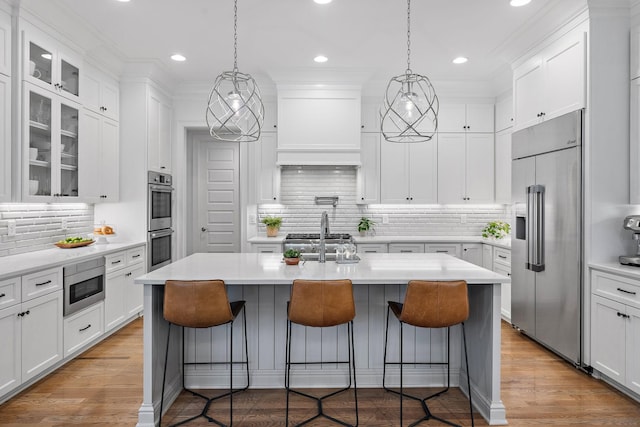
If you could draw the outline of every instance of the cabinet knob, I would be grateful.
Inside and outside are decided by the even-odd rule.
[[[5,295],[7,294],[4,293],[0,294],[0,298],[7,296]]]
[[[164,166],[160,166],[160,169],[164,169],[167,167]]]
[[[364,197],[361,197],[361,200],[364,200]]]
[[[206,232],[207,230],[207,228],[203,227],[201,229],[202,232]]]
[[[277,198],[275,197],[273,197],[273,200],[277,200]]]

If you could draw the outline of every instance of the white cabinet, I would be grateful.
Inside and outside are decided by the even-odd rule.
[[[11,119],[11,77],[0,73],[0,166],[2,169],[0,172],[0,202],[7,202],[11,201],[12,156]],[[0,35],[2,35],[2,27],[0,27]]]
[[[0,397],[21,384],[21,318],[22,308],[19,303],[6,308],[0,309],[0,335],[2,338],[2,344],[0,348]]]
[[[510,277],[511,275],[511,251],[507,249],[495,247],[493,250],[493,271],[499,274]],[[501,284],[501,312],[502,318],[509,322],[511,321],[511,282]]]
[[[251,251],[255,253],[282,253],[282,243],[255,243],[251,245]]]
[[[66,357],[78,352],[83,349],[88,345],[102,336],[104,332],[104,302],[99,302],[64,319],[64,356]]]
[[[630,82],[630,162],[629,166],[630,176],[630,204],[640,204],[640,168],[638,168],[640,160],[640,78],[636,78]]]
[[[461,259],[461,245],[458,243],[429,243],[425,245],[425,252],[430,253],[444,253]]]
[[[512,164],[511,151],[511,130],[508,129],[496,134],[495,139],[495,203],[511,204],[511,168]]]
[[[425,244],[421,243],[390,243],[388,246],[388,253],[425,253]]]
[[[119,172],[119,130],[118,123],[95,112],[83,108],[80,124],[80,136],[91,144],[84,144],[79,151],[79,162],[81,166],[79,172],[79,194],[81,199],[86,202],[116,202],[119,198],[119,179],[117,179]]]
[[[481,243],[462,243],[462,259],[469,262],[479,266],[483,266],[483,252]]]
[[[496,101],[495,108],[495,131],[499,132],[512,127],[514,119],[513,118],[513,98],[512,93]]]
[[[564,37],[514,69],[514,130],[518,130],[581,108],[585,107],[586,79],[586,52],[585,32],[577,31]]]
[[[172,159],[171,146],[171,128],[172,112],[170,100],[158,90],[151,86],[148,91],[147,104],[147,155],[148,169],[156,172],[171,173],[171,163]]]
[[[23,201],[32,202],[45,202],[78,201],[79,192],[78,172],[79,166],[78,155],[81,150],[80,144],[91,144],[90,140],[78,139],[78,130],[80,105],[53,93],[25,82],[23,92],[23,137],[24,144],[23,157]]]
[[[261,134],[265,132],[270,133],[277,132],[277,103],[274,101],[270,101],[263,99],[264,113],[264,117],[263,126],[261,130]]]
[[[134,248],[105,256],[106,276],[106,294],[104,304],[104,325],[106,333],[122,324],[128,319],[142,311],[143,307],[143,287],[133,283],[134,278],[145,273],[144,258],[144,248]]]
[[[371,243],[357,243],[357,253],[385,253],[389,252],[388,244],[384,243],[377,243],[379,244]]]
[[[259,142],[252,147],[255,151],[256,190],[257,188],[256,202],[260,204],[275,203],[280,203],[280,188],[281,172],[280,167],[276,165],[277,159],[277,135],[274,133],[262,133]]]
[[[630,278],[596,270],[592,270],[591,276],[592,288],[591,317],[591,365],[598,371],[636,393],[640,393],[640,368],[638,362],[638,356],[640,349],[640,281]]]
[[[361,132],[374,133],[380,133],[380,106],[381,108],[380,99],[374,99],[376,100],[367,99],[363,99],[361,107]]]
[[[362,165],[357,172],[357,187],[356,204],[368,204],[379,203],[380,199],[380,133],[361,133],[361,159]]]
[[[438,119],[438,132],[463,132],[490,133],[494,132],[494,104],[453,104],[442,103],[439,108]]]
[[[493,134],[460,133],[438,134],[437,167],[437,185],[438,203],[444,204],[477,203],[494,203],[494,138]]]
[[[380,160],[380,198],[382,203],[389,203],[396,204],[417,203],[428,204],[437,202],[438,176],[438,157],[437,152],[438,146],[435,136],[431,141],[412,144],[393,143],[386,141],[381,141]]]
[[[493,271],[493,246],[488,244],[483,244],[482,266],[487,269]]]
[[[69,50],[64,48],[59,42],[37,31],[23,31],[23,80],[41,88],[76,102],[80,102],[80,84],[82,59]]]
[[[117,121],[119,120],[119,89],[117,81],[91,66],[85,66],[83,75],[80,81],[80,90],[83,107],[108,118]]]

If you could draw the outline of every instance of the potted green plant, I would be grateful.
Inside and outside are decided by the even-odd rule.
[[[268,237],[276,237],[279,229],[282,223],[282,217],[265,216],[261,222],[266,225],[266,232]]]
[[[283,257],[284,255],[284,260],[287,265],[296,265],[299,263],[300,259],[300,251],[292,249],[288,249],[288,250],[284,252]]]
[[[359,222],[358,225],[358,230],[360,234],[360,235],[364,237],[369,231],[373,231],[375,225],[374,221],[367,217],[362,217]]]
[[[501,239],[507,236],[510,232],[511,227],[508,223],[501,221],[491,221],[486,225],[482,231],[482,238],[490,238]]]

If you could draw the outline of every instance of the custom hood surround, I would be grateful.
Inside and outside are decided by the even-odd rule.
[[[357,86],[299,85],[279,85],[277,101],[278,121],[277,165],[347,165],[360,166],[361,88]]]

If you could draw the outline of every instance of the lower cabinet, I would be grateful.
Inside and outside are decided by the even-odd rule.
[[[633,279],[598,271],[592,271],[591,332],[591,364],[593,368],[606,376],[636,393],[640,395],[640,364],[637,359],[640,352],[640,280]]]
[[[511,251],[508,249],[493,247],[493,271],[499,274],[510,277],[511,275]],[[501,290],[501,314],[503,319],[509,322],[511,321],[511,283],[509,282],[503,284]]]
[[[282,253],[282,244],[278,243],[262,243],[258,244],[254,243],[255,244],[251,244],[251,251],[255,253]]]
[[[69,356],[77,352],[104,334],[104,302],[93,305],[69,317],[64,319],[64,357]]]
[[[143,248],[135,248],[130,250],[114,253],[106,256],[106,294],[104,304],[104,325],[106,333],[122,324],[128,319],[143,310],[143,286],[134,283],[134,278],[145,273]]]
[[[366,243],[364,244],[357,244],[357,253],[389,253],[388,245],[385,243]]]
[[[390,243],[388,246],[388,253],[425,253],[425,244],[421,243]]]
[[[462,243],[462,259],[469,262],[479,266],[483,266],[483,252],[482,250],[483,244],[479,243]]]
[[[425,244],[425,252],[430,253],[445,253],[456,257],[461,258],[461,245],[458,243],[443,243],[437,244]]]

